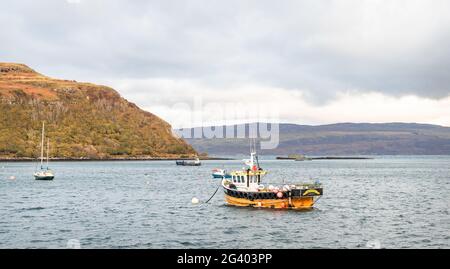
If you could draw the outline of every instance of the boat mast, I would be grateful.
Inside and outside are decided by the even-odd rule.
[[[43,121],[42,124],[42,131],[41,146],[41,170],[43,167],[44,151],[44,131],[45,125]]]
[[[252,165],[253,165],[255,161],[258,169],[260,168],[259,163],[257,152],[257,142],[255,137],[251,142],[253,142],[251,148],[253,145],[253,150],[251,150],[252,160]]]
[[[49,148],[50,150],[49,143],[49,139],[47,139],[47,171],[49,168]]]

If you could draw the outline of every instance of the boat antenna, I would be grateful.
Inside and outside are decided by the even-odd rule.
[[[257,154],[255,155],[258,169],[260,168],[259,159],[258,155]],[[255,146],[256,148],[256,145]]]
[[[259,170],[260,167],[259,162],[258,155],[255,155],[257,166]]]
[[[260,168],[259,161],[257,153],[257,143],[256,138],[252,138],[254,139],[251,139],[250,143],[253,148],[253,150],[251,150],[251,153],[256,153],[254,154],[256,162],[258,169]]]

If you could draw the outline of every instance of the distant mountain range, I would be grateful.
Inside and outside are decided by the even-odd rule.
[[[336,124],[314,126],[290,124],[279,124],[280,142],[277,148],[269,150],[260,150],[260,154],[271,155],[304,154],[309,155],[446,155],[450,154],[450,128],[436,125],[411,123],[383,123],[379,124],[359,123],[340,123]],[[227,138],[199,139],[184,139],[199,152],[206,152],[212,155],[234,155],[247,154],[249,150],[249,139],[231,139]],[[248,134],[248,124],[232,126],[246,129]],[[194,128],[187,131],[198,131],[202,128]]]
[[[42,120],[46,122],[47,135],[51,143],[51,157],[64,158],[110,159],[162,157],[167,158],[196,155],[195,150],[183,140],[173,136],[171,126],[165,121],[151,113],[142,110],[134,104],[129,102],[123,98],[112,88],[88,83],[81,83],[70,80],[62,80],[50,78],[38,73],[25,65],[12,63],[0,63],[0,158],[7,159],[31,158],[39,155],[39,145]]]

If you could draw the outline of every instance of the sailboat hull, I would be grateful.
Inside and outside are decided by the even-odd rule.
[[[36,180],[53,180],[54,178],[54,174],[52,172],[48,171],[43,171],[45,172],[38,172],[34,174],[35,181]]]
[[[54,178],[54,176],[39,176],[35,175],[34,178],[35,176],[35,180],[53,180]]]

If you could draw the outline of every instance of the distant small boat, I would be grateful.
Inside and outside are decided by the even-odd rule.
[[[223,169],[219,169],[217,168],[212,170],[212,174],[213,178],[231,178],[231,175],[226,172],[227,171]]]
[[[182,161],[176,161],[176,165],[183,166],[200,166],[201,164],[200,160],[197,157],[196,160],[192,161],[180,160]]]
[[[35,171],[34,176],[35,180],[53,180],[54,176],[53,172],[49,169],[49,140],[47,140],[47,150],[46,163],[46,167],[44,170],[44,148],[45,128],[45,124],[43,121],[42,126],[42,131],[41,146],[40,167],[40,171]]]
[[[289,154],[287,157],[283,156],[279,156],[275,158],[278,160],[293,160],[300,161],[309,160],[311,159],[305,156],[306,155],[298,154]]]
[[[282,156],[278,156],[277,158],[276,156],[276,160],[296,160],[296,158]]]
[[[35,180],[52,180],[54,179],[54,175],[52,171],[48,170],[46,171],[41,171],[37,172],[34,174]]]

